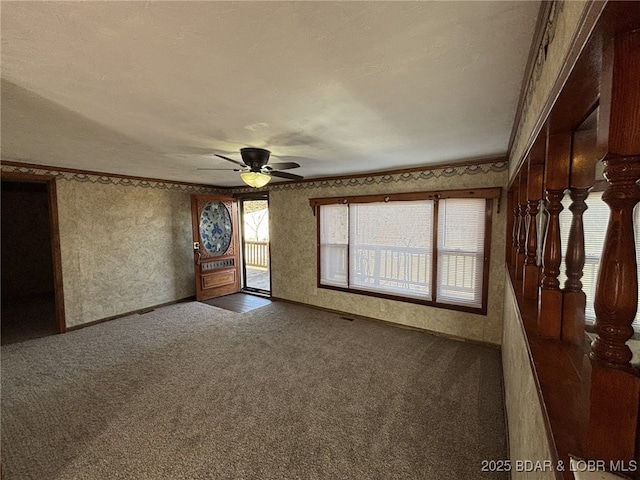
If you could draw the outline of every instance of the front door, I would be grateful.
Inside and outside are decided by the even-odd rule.
[[[209,195],[191,195],[194,259],[194,263],[196,294],[196,299],[200,301],[240,291],[237,203],[233,198]]]

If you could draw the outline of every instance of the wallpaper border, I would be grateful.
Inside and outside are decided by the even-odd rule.
[[[311,189],[333,187],[347,187],[377,184],[387,184],[437,178],[448,178],[456,176],[485,174],[504,171],[508,169],[509,163],[507,159],[498,161],[494,160],[482,163],[451,165],[440,167],[427,167],[410,171],[381,173],[366,175],[360,175],[295,182],[285,182],[273,184],[257,189],[250,187],[218,187],[183,183],[179,182],[104,174],[60,168],[49,168],[45,166],[26,164],[21,164],[17,162],[3,162],[0,166],[2,172],[38,175],[49,175],[61,180],[116,185],[130,187],[148,188],[199,193],[228,194],[230,191],[234,193],[265,192],[270,191]]]
[[[508,169],[508,160],[495,161],[479,164],[454,166],[450,165],[442,168],[425,168],[421,170],[393,173],[374,174],[367,176],[356,176],[343,178],[311,180],[300,182],[286,182],[270,185],[261,189],[256,189],[248,187],[233,188],[233,193],[242,193],[260,191],[298,190],[335,187],[348,187],[377,184],[387,184],[437,178],[443,177],[448,178],[456,176],[485,174],[504,171]]]
[[[210,193],[217,194],[226,191],[215,187],[210,187],[203,185],[190,184],[178,182],[130,177],[93,173],[64,169],[48,168],[44,166],[38,166],[26,164],[12,163],[6,163],[4,161],[0,167],[1,172],[37,175],[49,175],[61,180],[108,185],[112,185],[130,187],[147,188],[186,192],[203,193]]]
[[[533,67],[530,76],[527,80],[522,99],[519,118],[517,120],[517,126],[513,138],[510,143],[510,150],[521,142],[523,133],[523,123],[522,119],[526,116],[526,112],[530,109],[538,83],[542,75],[542,71],[547,59],[549,48],[554,42],[558,18],[564,8],[564,0],[554,0],[551,4],[539,45],[538,44],[536,54],[534,57]]]

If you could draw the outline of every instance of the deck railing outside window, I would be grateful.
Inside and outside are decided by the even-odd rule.
[[[245,265],[250,266],[268,268],[269,264],[269,242],[255,241],[245,241]]]
[[[431,273],[431,249],[377,245],[366,245],[360,244],[356,247],[352,247],[352,263],[351,282],[353,286],[365,286],[369,288],[380,286],[412,291],[417,294],[426,295],[430,293]]]

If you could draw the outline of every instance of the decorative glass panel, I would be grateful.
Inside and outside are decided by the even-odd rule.
[[[203,247],[210,255],[217,256],[224,254],[230,246],[232,235],[232,225],[230,215],[227,209],[223,203],[219,201],[209,201],[203,209],[200,218],[199,229]]]

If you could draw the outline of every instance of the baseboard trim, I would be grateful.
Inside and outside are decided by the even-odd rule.
[[[195,296],[190,296],[184,298],[151,306],[136,310],[92,321],[78,325],[70,326],[66,327],[66,332],[73,331],[81,329],[128,316],[147,313],[156,309],[168,306],[191,301],[195,301]]]
[[[291,300],[279,297],[272,296],[271,301],[278,301],[320,310],[330,313],[362,320],[376,322],[395,327],[421,332],[458,341],[489,347],[501,351],[501,345],[483,341],[471,339],[454,335],[423,328],[397,323],[389,321],[338,310],[331,309],[311,304]]]

